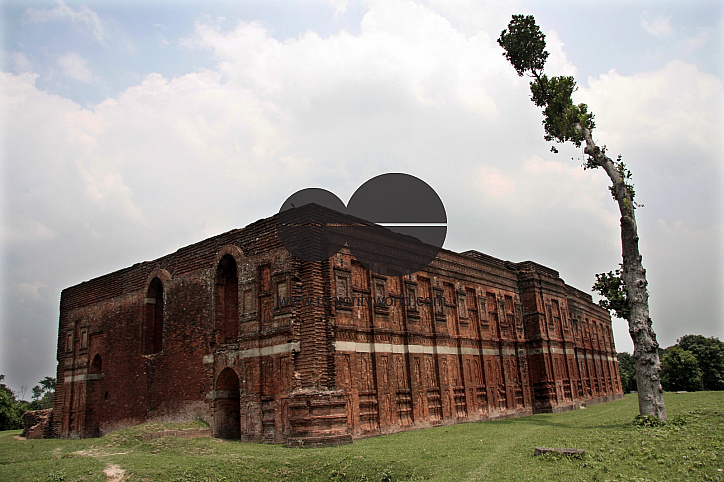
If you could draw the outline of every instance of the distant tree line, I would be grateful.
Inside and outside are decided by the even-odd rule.
[[[3,383],[5,375],[0,375],[0,430],[10,430],[23,428],[22,416],[24,412],[34,410],[52,408],[54,399],[56,379],[51,377],[46,377],[42,380],[32,390],[32,401],[18,400],[15,393]]]
[[[661,381],[664,391],[675,391],[724,390],[724,343],[716,337],[705,337],[701,335],[685,335],[677,340],[676,344],[660,351],[662,363]],[[619,367],[624,393],[628,393],[637,389],[634,361],[632,355],[626,352],[622,352],[618,354]]]

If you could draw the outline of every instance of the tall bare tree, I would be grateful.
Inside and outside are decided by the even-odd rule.
[[[640,415],[654,415],[663,420],[667,419],[660,379],[661,365],[658,354],[658,345],[649,314],[649,307],[646,275],[639,248],[635,211],[636,207],[634,186],[631,182],[631,173],[619,156],[615,161],[606,155],[606,146],[600,147],[593,140],[594,117],[585,104],[573,104],[572,95],[576,88],[576,82],[572,76],[548,77],[543,71],[548,54],[545,48],[545,36],[537,25],[533,16],[514,15],[506,30],[502,31],[498,43],[505,51],[504,55],[520,76],[527,75],[531,77],[530,87],[533,102],[543,110],[544,139],[561,143],[570,142],[579,148],[583,145],[587,159],[583,169],[603,169],[611,181],[610,191],[619,208],[620,216],[622,251],[621,269],[598,275],[594,288],[606,298],[601,305],[614,311],[619,316],[628,320],[629,332],[633,341]],[[555,145],[550,150],[557,152]]]

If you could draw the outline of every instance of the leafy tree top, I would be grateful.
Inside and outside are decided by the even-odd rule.
[[[519,76],[527,74],[534,79],[530,83],[533,103],[543,108],[545,139],[561,143],[571,141],[578,147],[586,140],[582,128],[592,131],[595,126],[593,114],[589,113],[586,104],[573,105],[572,94],[577,88],[574,78],[569,76],[549,77],[542,72],[549,53],[545,50],[545,36],[537,25],[533,16],[514,15],[506,30],[502,30],[498,43],[505,51],[504,56],[512,64]],[[558,151],[553,146],[552,151]]]
[[[549,54],[545,49],[545,36],[537,25],[533,16],[513,15],[512,19],[508,26],[508,30],[503,30],[498,42],[505,51],[505,57],[512,64],[519,76],[523,76],[528,71],[537,72],[542,71],[546,60]]]

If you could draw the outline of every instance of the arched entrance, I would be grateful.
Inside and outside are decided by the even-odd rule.
[[[213,434],[216,437],[226,439],[241,439],[240,420],[240,403],[239,378],[233,369],[226,367],[219,375],[216,382],[214,405]]]
[[[163,345],[163,329],[164,307],[163,284],[159,278],[155,277],[148,286],[145,302],[145,311],[144,315],[145,319],[143,350],[143,354],[152,354],[162,351]]]
[[[86,436],[95,437],[100,436],[100,427],[101,413],[99,413],[103,406],[105,387],[103,381],[104,376],[102,358],[99,354],[95,354],[92,360],[87,378],[86,407],[87,407],[86,416],[86,428],[84,432]]]

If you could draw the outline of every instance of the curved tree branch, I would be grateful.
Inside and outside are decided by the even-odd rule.
[[[574,105],[571,97],[577,86],[573,77],[548,77],[542,72],[549,53],[545,51],[545,37],[532,16],[514,15],[506,30],[502,31],[498,42],[505,51],[505,55],[520,77],[527,73],[534,79],[530,84],[533,102],[543,109],[545,140],[560,142],[571,142],[578,147],[585,143],[584,152],[589,156],[586,168],[602,167],[611,181],[610,190],[619,207],[621,228],[622,260],[621,282],[626,292],[625,297],[616,294],[615,306],[620,306],[628,316],[629,330],[634,344],[640,413],[666,419],[666,414],[659,377],[661,366],[658,355],[658,346],[649,315],[649,308],[646,275],[639,249],[633,186],[630,182],[631,174],[619,157],[615,162],[605,154],[605,148],[599,148],[593,139],[594,118],[585,104]],[[604,277],[604,286],[609,278]]]

